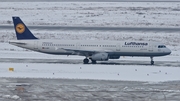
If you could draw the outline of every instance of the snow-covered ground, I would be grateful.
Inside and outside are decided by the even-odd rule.
[[[0,24],[5,25],[12,25],[11,17],[15,15],[20,16],[27,25],[52,25],[81,26],[106,26],[110,27],[114,26],[119,27],[119,26],[130,27],[179,27],[180,20],[178,16],[180,15],[180,9],[179,2],[170,2],[166,3],[158,2],[130,2],[102,3],[95,2],[97,3],[77,2],[73,3],[57,2],[53,3],[39,2],[31,3],[33,2],[1,2],[0,7],[1,15]],[[164,67],[165,66],[135,65],[94,65],[72,64],[57,64],[23,63],[0,63],[0,77],[22,77],[29,78],[27,77],[36,78],[57,78],[80,79],[120,80],[137,81],[165,81],[180,80],[179,67],[168,66]],[[128,31],[130,32],[98,31],[50,31],[44,30],[46,31],[31,30],[38,38],[47,39],[61,39],[84,40],[124,40],[159,41],[163,43],[172,50],[172,54],[168,56],[155,58],[155,60],[162,61],[167,61],[180,62],[180,34],[176,32],[170,32],[172,33],[164,32],[136,32]],[[7,44],[8,40],[16,39],[14,32],[14,30],[9,30],[5,29],[0,31],[0,41],[3,43],[0,43],[0,58],[18,58],[22,59],[26,58],[35,59],[43,59],[41,58],[50,59],[82,59],[85,57],[75,56],[57,56],[33,52]],[[119,59],[126,60],[145,61],[149,61],[149,58],[123,57]],[[11,67],[15,69],[14,73],[7,70]]]
[[[1,63],[0,66],[1,67],[0,72],[0,77],[13,77],[34,78],[57,78],[78,79],[83,79],[114,80],[136,81],[153,81],[151,82],[167,81],[180,80],[180,73],[179,75],[180,68],[176,66],[175,68],[173,65],[167,66],[162,66],[140,65],[103,65],[99,64],[95,65],[88,64],[90,65],[78,64],[59,64],[50,63],[52,64],[44,63],[30,63],[26,62],[24,63]],[[0,59],[7,58],[29,59],[62,59],[66,60],[67,59],[71,59],[75,61],[78,60],[83,60],[84,57],[80,56],[65,56],[59,55],[59,56],[40,53],[36,52],[28,51],[24,49],[13,46],[6,43],[1,43],[2,48],[3,46],[5,50],[2,49],[0,52]],[[179,51],[174,51],[171,55],[163,57],[158,57],[154,58],[155,61],[172,62],[176,63],[177,64],[180,62]],[[147,57],[148,58],[142,57],[121,57],[120,60],[131,61],[149,61],[151,60]],[[8,68],[14,68],[14,72],[10,72]]]
[[[14,16],[20,16],[27,24],[32,25],[54,25],[75,26],[106,26],[113,27],[111,26],[138,27],[178,27],[179,29],[180,23],[180,18],[179,20],[180,10],[180,3],[178,2],[50,2],[2,2],[0,3],[0,7],[1,15],[0,24],[12,24],[11,21],[12,21],[11,17]]]
[[[165,67],[149,66],[140,66],[136,65],[132,66],[114,65],[87,65],[75,64],[77,65],[71,64],[50,64],[22,63],[1,63],[0,66],[1,67],[0,72],[0,77],[8,77],[37,78],[57,78],[76,79],[84,79],[111,80],[115,80],[134,81],[153,81],[151,82],[167,81],[180,80],[180,73],[179,75],[180,68]],[[14,68],[14,72],[9,71],[9,68]]]

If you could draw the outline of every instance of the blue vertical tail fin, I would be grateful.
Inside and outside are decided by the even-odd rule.
[[[26,26],[23,22],[19,17],[12,17],[14,25],[15,33],[16,31],[16,36],[18,40],[29,39],[39,39],[37,38],[36,38]]]

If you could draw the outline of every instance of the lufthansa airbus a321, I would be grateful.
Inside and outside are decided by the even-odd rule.
[[[12,17],[16,34],[17,40],[10,40],[9,43],[13,45],[35,51],[49,54],[60,55],[78,55],[86,57],[83,61],[84,64],[88,64],[90,59],[92,64],[96,64],[96,61],[107,61],[110,59],[119,59],[121,55],[122,56],[133,56],[146,57],[150,57],[152,66],[154,64],[153,57],[169,55],[172,51],[169,49],[163,44],[159,42],[145,41],[117,41],[97,40],[53,40],[39,39],[35,37],[22,21],[19,17]]]

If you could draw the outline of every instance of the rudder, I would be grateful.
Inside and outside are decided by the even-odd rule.
[[[23,22],[19,17],[12,17],[14,25],[15,33],[16,31],[16,36],[18,40],[29,39],[39,39],[37,38],[36,38],[26,26]]]

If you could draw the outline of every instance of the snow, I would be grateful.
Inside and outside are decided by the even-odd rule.
[[[0,97],[5,98],[16,100],[21,98],[20,97],[16,95],[10,96],[12,95],[0,95]]]
[[[19,16],[29,25],[52,25],[75,26],[106,26],[113,27],[111,26],[130,27],[179,27],[179,17],[180,13],[179,11],[180,9],[179,2],[99,2],[50,2],[1,2],[0,5],[1,15],[0,24],[10,24],[11,22],[11,17],[14,16]]]
[[[11,17],[15,15],[20,16],[27,25],[52,25],[75,26],[86,26],[129,27],[179,27],[180,3],[178,2],[120,2],[110,3],[100,2],[102,3],[94,2],[55,2],[51,3],[43,2],[1,2],[0,5],[1,14],[0,25],[12,25]],[[56,78],[79,79],[115,80],[136,81],[143,81],[156,82],[167,81],[180,80],[179,67],[171,65],[172,66],[162,66],[140,65],[104,65],[96,64],[98,65],[68,64],[58,64],[36,63],[0,63],[0,77],[37,78]],[[88,40],[125,40],[158,41],[163,43],[172,50],[171,56],[159,57],[153,59],[155,60],[169,62],[169,61],[179,63],[180,61],[180,34],[177,32],[144,32],[140,31],[138,32],[134,32],[98,31],[52,31],[44,30],[46,31],[31,30],[38,38],[43,39],[53,39]],[[7,43],[0,43],[0,59],[6,58],[35,59],[68,59],[81,60],[85,57],[77,56],[57,56],[34,52],[11,45]],[[9,30],[5,29],[0,31],[0,42],[9,42],[7,41],[15,38],[14,30]],[[121,57],[120,60],[137,61],[150,61],[150,58],[140,57]],[[14,72],[10,72],[9,68],[14,68]],[[18,99],[18,96],[12,96],[12,98]],[[3,97],[11,97],[11,95],[6,95]]]
[[[49,63],[51,64],[45,63],[27,63],[29,62],[23,63],[3,63],[3,61],[0,65],[1,69],[0,70],[0,77],[31,78],[55,78],[76,79],[85,79],[106,80],[114,80],[135,81],[139,81],[158,82],[180,80],[180,73],[179,75],[180,68],[172,64],[172,65],[168,66],[162,65],[160,66],[142,65],[109,65],[98,64],[94,65],[90,64],[86,65],[82,64],[69,64]],[[56,55],[52,55],[46,54],[30,51],[17,47],[11,45],[7,43],[1,43],[2,48],[1,46],[0,55],[1,59],[5,58],[30,59],[64,59],[62,60],[70,59],[73,61],[80,60],[80,61],[84,59],[84,57],[82,56],[72,56]],[[174,62],[178,64],[180,61],[180,53],[178,49],[177,51],[173,51],[171,55],[160,57],[155,57],[154,59],[155,61],[170,62]],[[123,57],[123,56],[119,59],[122,61],[150,61],[149,57]],[[14,68],[14,72],[10,71],[9,72],[9,68]],[[4,50],[4,47],[6,47],[6,50]],[[15,50],[10,50],[13,49]]]
[[[172,65],[168,66],[162,65],[160,66],[142,65],[109,65],[98,64],[94,65],[90,64],[86,65],[82,64],[69,64],[49,63],[51,64],[45,63],[27,63],[29,62],[23,63],[6,63],[2,62],[0,65],[1,69],[0,70],[0,77],[29,78],[54,78],[75,79],[85,79],[106,80],[114,80],[135,81],[139,81],[158,82],[180,80],[180,73],[179,75],[180,68],[172,64]],[[11,45],[7,43],[0,43],[1,47],[0,53],[0,57],[1,59],[5,58],[26,59],[60,59],[67,60],[65,59],[70,59],[73,61],[82,60],[85,58],[82,56],[72,56],[56,55],[52,55],[46,54],[30,51]],[[155,57],[154,59],[155,61],[170,62],[174,62],[178,64],[180,61],[180,53],[178,49],[177,51],[173,51],[171,55],[166,56],[162,57]],[[123,57],[123,56],[119,59],[122,61],[150,61],[149,57]],[[14,72],[10,71],[9,72],[9,68],[14,68]],[[115,60],[111,60],[112,62]]]
[[[85,79],[106,80],[114,80],[135,81],[139,81],[158,82],[167,81],[180,80],[180,72],[179,74],[180,69],[179,67],[171,65],[169,66],[165,66],[137,65],[107,65],[99,64],[95,65],[87,64],[89,65],[79,64],[61,64],[53,63],[49,64],[47,63],[3,63],[3,61],[0,65],[1,69],[0,70],[0,77],[29,78],[55,78],[76,79]],[[72,61],[80,60],[80,61],[84,59],[84,57],[82,56],[72,56],[56,55],[52,55],[35,52],[24,49],[11,45],[7,43],[0,43],[1,47],[0,48],[0,57],[1,59],[5,58],[30,59],[61,59],[65,60],[68,59],[72,59]],[[161,57],[156,57],[155,56],[154,61],[172,62],[179,63],[180,61],[180,55],[179,46],[176,46],[174,50],[174,46],[169,46],[172,50],[172,54],[167,56]],[[125,61],[123,60],[130,61],[150,61],[149,57],[125,57],[121,56],[120,60]],[[10,72],[8,68],[14,68],[14,72]]]
[[[22,78],[57,78],[76,79],[86,79],[105,80],[116,80],[135,81],[145,81],[154,82],[180,80],[180,73],[179,75],[180,68],[165,67],[151,66],[145,66],[133,65],[129,66],[119,65],[91,65],[75,64],[77,65],[71,64],[44,64],[38,63],[40,64],[34,63],[1,63],[0,66],[1,67],[0,72],[0,77],[12,77],[17,78],[15,77]],[[14,71],[9,71],[9,68],[14,68]]]

